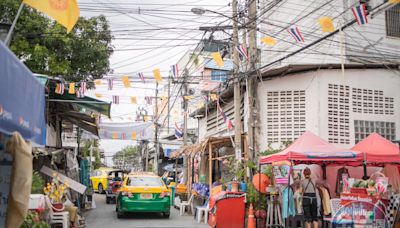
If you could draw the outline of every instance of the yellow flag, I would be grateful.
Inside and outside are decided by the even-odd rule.
[[[326,16],[327,17],[323,17],[319,19],[319,23],[323,32],[333,32],[335,30],[334,27],[332,19],[330,17]]]
[[[117,135],[118,137],[117,133],[114,132],[112,135],[113,140],[114,139],[117,139]]]
[[[148,120],[148,116],[146,115],[144,116],[142,117],[144,117],[144,121],[147,122]]]
[[[219,52],[215,52],[211,53],[211,55],[217,66],[223,67],[224,66],[224,62]]]
[[[184,96],[185,101],[186,100],[189,100],[193,98],[193,96]]]
[[[154,77],[157,82],[161,82],[162,80],[161,76],[160,69],[154,69],[153,72]]]
[[[137,104],[137,98],[134,96],[133,96],[129,99],[131,99],[131,103],[133,104]]]
[[[136,140],[137,139],[137,135],[136,132],[132,132],[132,136],[131,134],[132,140]]]
[[[99,79],[98,79],[94,81],[95,85],[101,85],[102,83],[103,82]]]
[[[394,4],[400,3],[400,0],[389,0],[389,3]]]
[[[124,76],[122,77],[122,81],[123,83],[125,88],[130,88],[131,86],[128,76]]]
[[[103,95],[98,93],[95,93],[95,95],[98,99],[99,98],[103,97]]]
[[[69,83],[69,94],[75,94],[75,83]]]
[[[217,99],[217,95],[216,94],[212,94],[211,92],[210,97],[212,101],[216,101]]]
[[[67,32],[69,33],[77,22],[80,15],[80,11],[76,0],[23,0],[23,4],[24,3],[46,14],[51,17],[55,20],[62,25],[67,28]]]
[[[270,37],[264,37],[260,39],[262,40],[261,41],[265,44],[270,46],[274,46],[277,42],[274,38]]]

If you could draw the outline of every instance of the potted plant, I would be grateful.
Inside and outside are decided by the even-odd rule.
[[[39,215],[37,212],[28,210],[28,212],[25,218],[23,223],[20,228],[50,228],[50,225],[46,222],[41,220]]]
[[[63,198],[68,187],[69,187],[67,182],[63,183],[61,183],[60,178],[57,174],[53,174],[53,178],[51,183],[47,183],[47,185],[43,190],[46,196],[48,196],[55,210],[62,210],[63,206]]]

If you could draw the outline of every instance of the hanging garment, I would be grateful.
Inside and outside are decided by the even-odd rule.
[[[400,176],[399,172],[398,167],[394,165],[388,164],[387,166],[386,164],[382,172],[389,180],[389,183],[392,187],[392,191],[397,194],[398,193],[400,193]]]
[[[282,201],[281,210],[283,219],[285,219],[289,217],[289,216],[293,216],[296,214],[295,209],[293,193],[293,191],[291,187],[286,187],[282,192]]]
[[[337,173],[336,187],[336,191],[335,191],[337,195],[341,195],[340,194],[342,191],[343,187],[342,174],[347,173],[349,178],[350,178],[350,175],[347,168],[343,167],[339,169]]]
[[[6,228],[13,228],[21,226],[27,213],[30,194],[31,190],[32,176],[32,148],[30,143],[26,143],[22,136],[16,131],[8,141],[6,145],[6,152],[10,154],[13,158],[13,164],[11,176],[10,192],[8,202],[7,212],[6,219]]]
[[[319,191],[321,199],[322,209],[323,215],[325,216],[329,216],[327,215],[331,214],[330,201],[330,197],[329,192],[325,187],[321,186],[320,188],[319,186]]]

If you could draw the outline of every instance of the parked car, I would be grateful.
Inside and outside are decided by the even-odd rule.
[[[101,193],[105,193],[105,189],[107,188],[108,180],[108,173],[115,170],[115,169],[104,167],[102,168],[100,168],[97,170],[92,171],[90,179],[92,184],[93,190],[98,192]]]
[[[120,218],[126,213],[133,212],[157,212],[162,213],[164,217],[169,218],[170,214],[170,191],[162,179],[158,176],[154,174],[150,173],[130,173],[125,179],[120,189],[117,197],[116,204],[117,217]]]
[[[106,204],[115,203],[116,199],[117,192],[118,190],[122,185],[124,178],[125,174],[124,174],[123,170],[115,170],[108,172],[108,182],[106,190]]]

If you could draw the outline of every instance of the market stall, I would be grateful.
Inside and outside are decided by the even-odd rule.
[[[2,197],[0,205],[0,227],[20,227],[27,213],[32,177],[32,145],[41,146],[45,145],[46,136],[45,119],[45,89],[36,79],[31,72],[1,41],[0,43],[0,134],[0,196]]]
[[[281,152],[260,158],[260,166],[272,165],[271,177],[275,180],[273,186],[269,186],[268,195],[279,195],[274,203],[281,202],[281,216],[289,222],[296,223],[296,218],[300,220],[307,219],[307,211],[305,215],[303,202],[309,203],[298,196],[304,194],[304,189],[309,190],[316,195],[310,197],[317,199],[318,205],[318,220],[325,223],[356,224],[371,224],[375,222],[387,223],[388,218],[386,213],[391,195],[391,190],[388,186],[388,177],[381,172],[376,172],[382,168],[370,167],[363,169],[363,164],[376,165],[382,166],[388,163],[398,163],[397,158],[384,161],[384,157],[379,155],[379,150],[367,150],[359,145],[370,145],[365,147],[370,149],[372,144],[363,142],[351,150],[346,150],[337,148],[309,132],[306,132],[290,146]],[[394,153],[394,147],[388,144],[384,146],[378,143],[378,147],[385,148],[386,153],[396,157],[398,153]],[[282,166],[282,161],[287,161],[286,169],[289,169],[286,176],[281,176]],[[308,166],[313,170],[308,175]],[[363,173],[366,173],[364,180],[361,179]],[[366,175],[370,175],[369,179],[365,180]],[[396,172],[398,177],[398,171],[396,166]],[[272,223],[278,223],[273,219]],[[375,135],[374,139],[380,138]],[[391,148],[391,152],[386,149]],[[305,164],[313,166],[299,165]],[[348,172],[351,167],[352,172]]]

